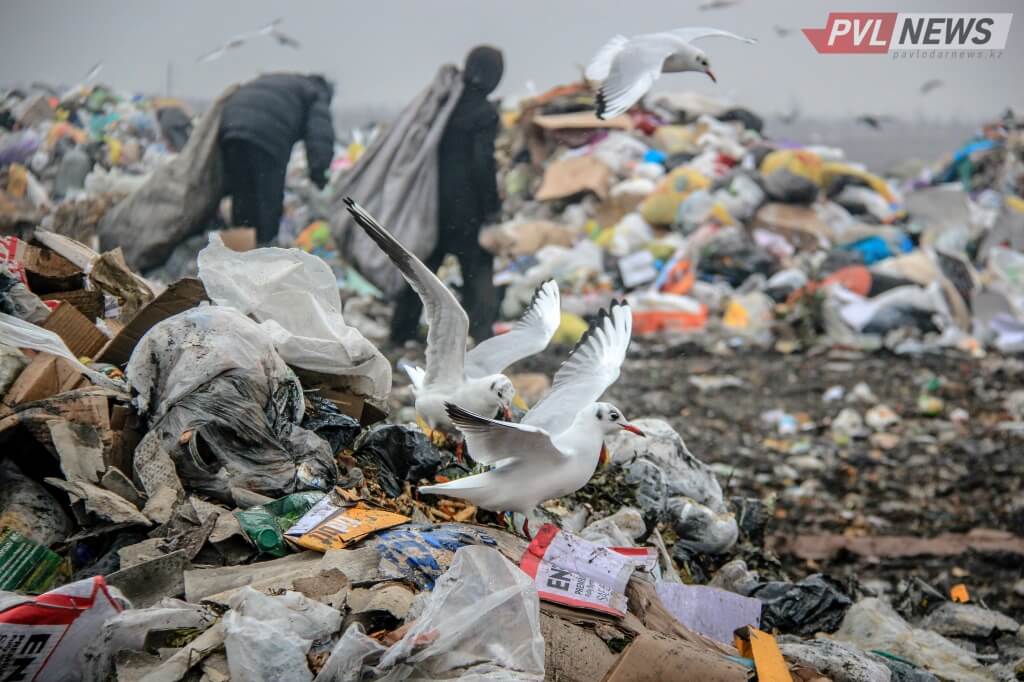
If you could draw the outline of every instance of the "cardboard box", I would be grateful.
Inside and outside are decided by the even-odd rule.
[[[343,413],[360,421],[361,425],[367,427],[381,421],[386,418],[387,414],[361,397],[325,387],[314,387],[322,397],[330,401]]]
[[[194,307],[208,298],[202,282],[194,278],[184,278],[172,284],[162,293],[140,310],[136,316],[95,356],[95,360],[120,366],[128,362],[132,352],[139,341],[146,332],[162,320]]]
[[[41,326],[46,329],[55,333],[63,340],[71,352],[77,357],[92,357],[110,341],[93,323],[74,306],[68,303],[61,303],[47,318]]]
[[[89,384],[88,380],[66,359],[46,353],[38,353],[27,367],[20,374],[3,399],[4,404],[12,407],[21,403],[35,401]]]
[[[104,317],[105,310],[103,293],[97,289],[80,289],[76,290],[53,292],[44,295],[45,300],[70,303],[89,319],[93,320]]]

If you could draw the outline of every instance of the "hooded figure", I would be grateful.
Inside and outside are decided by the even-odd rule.
[[[493,257],[479,245],[478,236],[481,228],[498,215],[501,207],[497,184],[497,172],[494,149],[500,118],[495,107],[487,98],[501,81],[504,66],[502,53],[493,47],[481,46],[471,50],[467,57],[462,75],[464,85],[460,97],[448,119],[438,150],[439,233],[435,249],[423,262],[435,272],[447,253],[458,257],[463,279],[462,299],[470,321],[470,333],[477,342],[490,337],[500,302],[493,283]],[[407,287],[398,297],[391,332],[392,341],[401,343],[416,336],[422,308],[418,295]]]

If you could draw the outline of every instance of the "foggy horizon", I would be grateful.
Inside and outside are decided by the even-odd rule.
[[[973,122],[999,115],[1007,108],[1024,109],[1017,72],[1024,61],[1024,19],[1013,22],[1005,51],[997,58],[965,59],[947,58],[897,59],[884,55],[819,55],[798,29],[824,26],[830,8],[804,0],[773,3],[749,0],[725,9],[702,11],[659,0],[625,9],[610,0],[552,3],[523,0],[513,7],[456,0],[433,3],[378,3],[371,7],[346,3],[309,2],[297,7],[268,0],[211,4],[187,0],[174,4],[93,1],[87,8],[61,0],[6,5],[0,36],[0,84],[40,82],[71,84],[79,82],[95,62],[105,63],[98,81],[124,91],[165,95],[169,80],[173,95],[207,102],[229,85],[269,71],[321,72],[336,82],[335,110],[396,112],[427,84],[442,63],[458,63],[471,46],[490,42],[505,51],[506,73],[496,95],[512,100],[527,94],[531,82],[536,92],[579,79],[582,64],[614,33],[629,35],[687,26],[714,26],[759,39],[757,46],[718,38],[701,41],[719,77],[718,86],[698,74],[670,74],[662,77],[653,92],[688,90],[725,97],[768,118],[791,109],[797,101],[804,117],[834,120],[869,113],[895,116],[908,121]],[[238,34],[254,30],[280,16],[280,30],[302,43],[300,50],[279,45],[270,37],[255,38],[208,64],[196,59]],[[851,0],[842,6],[843,11],[980,11],[972,2],[903,2],[895,7],[879,7],[877,3]],[[919,93],[920,84],[937,77],[946,84],[925,96]],[[1012,11],[1017,3],[993,0],[984,11]],[[776,36],[776,24],[792,31],[785,38]]]

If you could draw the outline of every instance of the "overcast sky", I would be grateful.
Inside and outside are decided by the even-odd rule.
[[[337,81],[337,106],[402,105],[428,82],[441,62],[458,61],[473,44],[488,42],[505,50],[507,70],[498,94],[523,95],[529,80],[542,89],[578,78],[579,68],[606,39],[618,32],[628,35],[686,26],[713,26],[759,38],[758,46],[713,38],[702,42],[718,78],[718,86],[697,73],[662,77],[658,89],[685,89],[726,94],[761,113],[788,110],[796,97],[805,113],[838,116],[861,112],[974,119],[996,115],[1009,105],[1024,111],[1024,16],[1015,17],[1005,51],[1000,59],[966,60],[950,59],[896,60],[884,55],[818,55],[798,29],[784,39],[774,35],[773,24],[795,29],[824,26],[828,10],[933,12],[1010,11],[1024,7],[1020,0],[987,0],[983,3],[945,0],[884,2],[876,0],[745,0],[730,9],[697,11],[700,0],[373,0],[302,0],[298,2],[202,0],[153,1],[149,0],[4,0],[0,9],[0,84],[35,80],[76,83],[97,60],[105,64],[100,80],[122,89],[162,93],[170,62],[174,94],[209,98],[231,83],[270,70],[320,71]],[[212,63],[198,64],[195,59],[237,33],[252,30],[280,15],[283,30],[303,43],[301,51],[280,46],[267,37],[255,40]],[[918,94],[920,84],[931,78],[943,78],[947,85],[924,97]]]

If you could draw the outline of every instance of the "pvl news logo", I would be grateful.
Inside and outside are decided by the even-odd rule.
[[[1005,47],[1013,15],[1009,13],[937,13],[831,12],[824,28],[805,28],[801,30],[820,54],[888,54],[895,58],[998,58]]]

